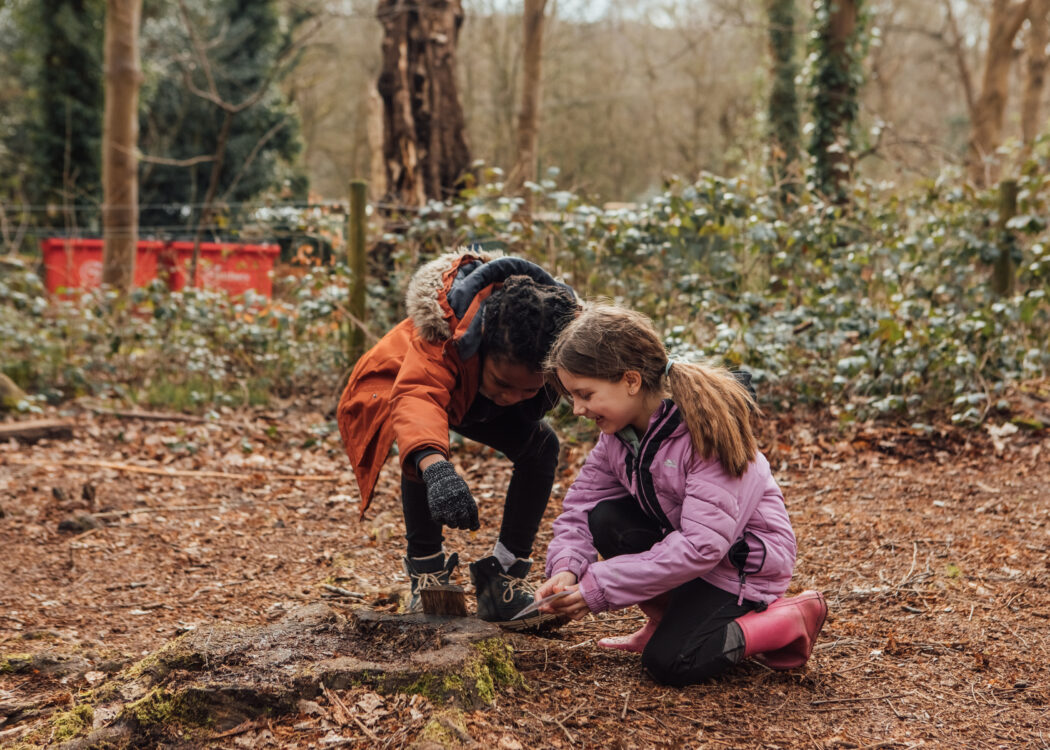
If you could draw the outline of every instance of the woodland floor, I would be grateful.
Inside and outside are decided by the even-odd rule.
[[[501,692],[494,707],[466,713],[464,745],[487,748],[769,748],[1050,747],[1050,435],[1019,432],[995,447],[985,432],[945,430],[927,436],[904,429],[863,428],[840,434],[824,420],[783,418],[766,426],[762,441],[783,487],[800,546],[793,591],[819,587],[826,595],[831,613],[807,669],[779,674],[750,661],[711,683],[678,690],[657,685],[644,674],[637,656],[598,649],[597,638],[637,627],[642,617],[636,609],[583,619],[546,636],[508,634],[527,688]],[[34,705],[37,716],[0,726],[0,747],[12,743],[82,691],[185,631],[217,622],[255,624],[273,621],[294,607],[328,597],[325,581],[365,594],[366,605],[391,612],[404,585],[396,463],[387,464],[369,516],[359,523],[356,487],[337,438],[319,411],[228,412],[219,423],[155,422],[77,411],[74,440],[0,445],[0,665],[9,654],[41,651],[76,654],[90,661],[88,670],[65,678],[0,669],[0,703]],[[298,716],[245,725],[210,742],[209,747],[403,747],[412,743],[427,720],[441,710],[420,697],[375,695],[363,689],[338,692],[352,717],[322,699]],[[461,554],[460,582],[470,588],[465,563],[491,551],[510,465],[470,443],[454,454],[482,505],[482,531],[451,533],[447,547]],[[569,446],[537,548],[537,581],[559,500],[583,457],[584,446]],[[198,473],[165,476],[126,470],[128,465]],[[97,527],[59,524],[86,513],[99,514]]]

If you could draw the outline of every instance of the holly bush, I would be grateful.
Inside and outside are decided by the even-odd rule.
[[[1015,384],[1047,377],[1050,366],[1050,237],[1048,233],[1048,142],[1041,142],[1019,181],[1017,216],[999,217],[998,191],[976,191],[951,172],[907,192],[887,184],[855,184],[847,205],[832,205],[805,195],[785,209],[757,169],[752,177],[727,178],[706,174],[694,182],[672,179],[651,199],[635,205],[598,206],[557,184],[557,174],[529,185],[531,212],[525,213],[523,198],[505,196],[499,170],[482,170],[486,179],[448,203],[435,202],[371,235],[378,240],[369,287],[371,337],[379,337],[403,315],[402,289],[416,264],[451,247],[475,245],[528,257],[572,284],[584,299],[602,298],[642,310],[664,331],[669,350],[680,358],[712,358],[754,371],[761,399],[783,409],[797,403],[824,406],[844,420],[889,416],[924,422],[944,417],[975,424],[1006,405],[1007,390]],[[56,399],[81,393],[111,393],[129,400],[184,408],[251,402],[321,391],[333,398],[346,362],[348,269],[339,262],[275,281],[274,300],[250,295],[237,299],[196,289],[173,294],[159,285],[140,290],[124,301],[98,290],[67,298],[47,297],[31,268],[6,270],[0,281],[0,368],[26,390]],[[1000,297],[992,287],[991,263],[1005,250],[1015,260],[1014,293]]]

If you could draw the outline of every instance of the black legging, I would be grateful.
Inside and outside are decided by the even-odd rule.
[[[747,600],[738,606],[736,596],[698,578],[668,591],[669,599],[662,620],[642,654],[643,666],[657,682],[677,686],[693,684],[720,673],[740,660],[743,650],[743,638],[735,619],[759,607],[757,603]],[[658,524],[644,513],[635,498],[626,498],[601,502],[591,510],[588,520],[595,547],[603,558],[645,552],[664,537]]]
[[[512,461],[513,469],[504,504],[499,540],[515,557],[530,558],[534,540],[550,497],[559,456],[559,442],[552,428],[543,421],[526,421],[514,409],[498,412],[488,420],[452,427],[459,434],[500,451]],[[407,479],[403,473],[401,483],[408,553],[412,557],[424,557],[441,551],[443,540],[442,527],[431,518],[427,502],[425,484]]]

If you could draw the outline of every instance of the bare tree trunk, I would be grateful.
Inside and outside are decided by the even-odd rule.
[[[535,181],[537,174],[538,123],[541,99],[543,38],[545,19],[546,0],[525,0],[523,16],[523,43],[524,47],[522,100],[518,120],[516,161],[508,181],[508,190],[517,191],[528,181]],[[530,194],[526,191],[526,206]]]
[[[978,186],[985,186],[997,180],[999,166],[995,158],[995,151],[1001,143],[1004,112],[1006,103],[1013,44],[1014,39],[1028,15],[1031,0],[993,0],[989,23],[988,42],[980,94],[975,104],[969,155],[971,180]]]
[[[373,200],[380,200],[387,194],[386,172],[383,154],[383,133],[384,129],[383,114],[383,103],[374,85],[369,87],[367,103],[367,134],[369,149],[369,171],[370,175],[369,193]]]
[[[132,288],[138,231],[138,186],[137,173],[138,97],[142,76],[139,61],[139,32],[141,16],[141,0],[107,0],[105,27],[105,92],[102,165],[104,195],[102,216],[104,244],[102,282],[126,292]]]
[[[456,191],[460,179],[469,168],[470,156],[466,143],[463,113],[455,81],[455,52],[464,15],[460,0],[380,0],[376,14],[384,29],[382,48],[383,64],[377,87],[384,104],[384,157],[386,164],[388,192],[391,199],[410,206],[421,206],[427,199],[443,199]]]
[[[1048,61],[1046,47],[1050,40],[1050,0],[1032,0],[1029,15],[1030,27],[1028,31],[1027,72],[1023,94],[1021,122],[1023,142],[1028,146],[1034,141],[1042,129],[1041,104],[1045,81]]]

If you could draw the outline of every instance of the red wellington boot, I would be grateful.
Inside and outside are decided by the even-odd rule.
[[[772,603],[763,611],[753,611],[735,620],[743,632],[745,643],[745,657],[756,656],[758,660],[773,669],[786,670],[802,666],[807,662],[827,614],[827,606],[821,593],[809,589],[796,596],[781,598]]]
[[[642,652],[659,625],[667,605],[667,596],[662,596],[641,603],[637,606],[650,618],[640,629],[629,635],[604,638],[598,641],[598,645],[605,648],[621,650],[637,653]]]

